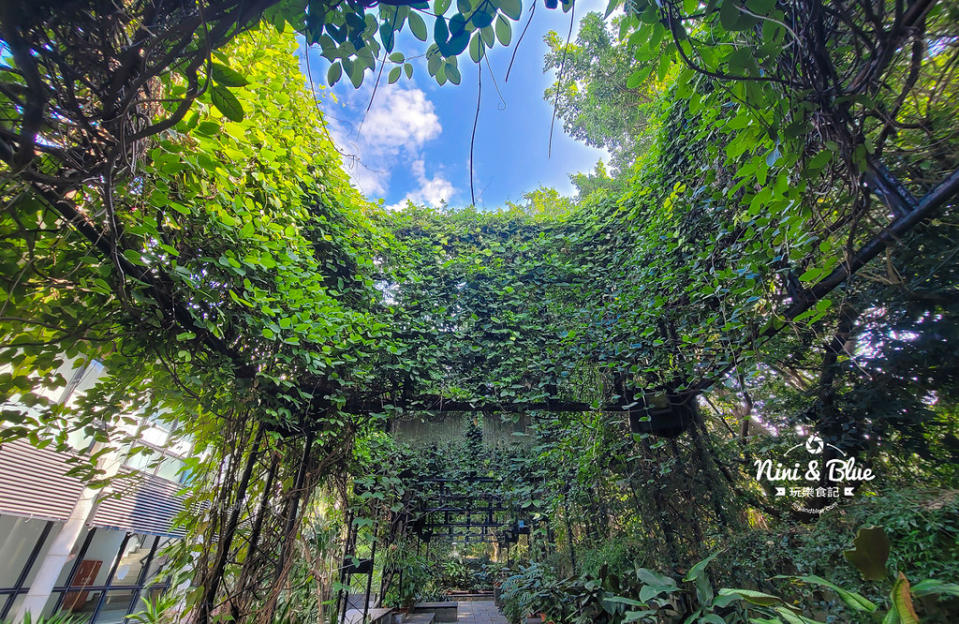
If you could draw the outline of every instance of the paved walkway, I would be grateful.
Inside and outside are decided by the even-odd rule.
[[[471,624],[508,624],[507,620],[499,611],[493,601],[462,601],[458,603],[457,616],[457,622]]]

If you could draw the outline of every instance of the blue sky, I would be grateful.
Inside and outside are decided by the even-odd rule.
[[[414,59],[414,77],[387,86],[385,72],[369,113],[365,113],[375,80],[370,74],[358,91],[345,78],[332,89],[323,89],[328,64],[315,47],[310,49],[310,67],[334,140],[344,156],[344,165],[357,187],[371,199],[383,198],[387,206],[402,207],[407,199],[437,206],[444,198],[452,207],[470,204],[469,147],[477,95],[477,67],[465,53],[459,58],[462,84],[438,86],[427,72],[424,59]],[[509,200],[520,202],[524,193],[540,186],[550,186],[566,194],[574,193],[568,175],[592,169],[598,159],[609,159],[604,150],[593,149],[566,136],[558,119],[553,134],[551,158],[547,158],[552,106],[542,97],[553,76],[542,72],[546,46],[542,37],[551,29],[566,36],[570,16],[559,10],[547,10],[539,1],[532,24],[520,45],[508,84],[503,82],[510,57],[526,18],[513,23],[513,38],[510,48],[498,46],[487,54],[500,91],[495,90],[488,66],[483,62],[482,101],[474,151],[474,182],[478,207],[493,209]],[[411,37],[399,38],[397,49],[410,56],[423,53],[426,46]],[[606,0],[578,0],[576,7],[576,20],[589,11],[604,11]]]

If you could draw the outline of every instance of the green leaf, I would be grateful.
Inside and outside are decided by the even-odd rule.
[[[341,77],[342,73],[342,65],[338,62],[334,62],[330,67],[328,71],[327,77],[327,81],[330,86],[334,85],[338,82]]]
[[[823,150],[819,152],[808,161],[806,166],[808,170],[816,171],[820,170],[828,164],[832,158],[833,155],[831,151],[827,150]]]
[[[848,606],[854,610],[864,612],[874,612],[879,608],[875,604],[859,594],[852,591],[846,590],[823,578],[815,575],[795,576],[780,575],[773,578],[794,579],[807,583],[825,587],[835,592],[843,601]]]
[[[607,19],[617,8],[623,4],[623,0],[609,0],[607,7],[604,13],[604,19]]]
[[[435,76],[442,64],[442,56],[435,44],[427,50],[427,66],[428,72],[431,76]]]
[[[359,88],[363,81],[365,73],[366,66],[357,59],[352,65],[348,75],[352,84],[353,84],[354,88]]]
[[[775,607],[774,609],[783,619],[788,624],[824,624],[791,611],[785,607]]]
[[[634,89],[640,86],[647,74],[641,70],[637,70],[631,73],[627,79],[626,87],[630,89]]]
[[[226,87],[218,86],[213,86],[210,91],[212,105],[229,119],[235,122],[243,121],[244,116],[244,111],[241,104],[237,99]]]
[[[395,42],[395,32],[393,29],[392,24],[385,22],[379,28],[380,39],[387,53],[388,52],[392,52]]]
[[[754,56],[755,52],[751,48],[743,47],[739,47],[726,57],[730,72],[739,75],[750,75],[756,66],[755,58]]]
[[[402,68],[398,66],[391,69],[388,76],[388,83],[392,84],[398,81],[402,73]]]
[[[776,6],[776,0],[746,0],[746,7],[753,13],[764,16],[770,15],[774,10]]]
[[[945,582],[934,579],[925,579],[912,586],[911,590],[914,595],[918,597],[937,595],[943,595],[959,597],[959,584]]]
[[[246,78],[234,70],[220,63],[213,62],[211,65],[211,76],[214,82],[225,87],[241,87],[245,86],[249,83]]]
[[[894,605],[892,605],[885,615],[882,620],[882,624],[900,624],[899,619],[899,615]]]
[[[442,17],[438,17],[434,24],[434,40],[442,53],[443,45],[450,39],[450,34],[446,19]]]
[[[919,624],[919,619],[912,602],[909,582],[903,573],[899,572],[898,577],[894,585],[890,595],[892,603],[897,611],[899,618],[900,624]]]
[[[132,263],[139,266],[145,266],[140,253],[132,249],[123,249],[123,255]]]
[[[480,32],[486,47],[492,49],[495,45],[495,35],[494,30],[492,26],[488,26],[481,29],[480,28]]]
[[[646,568],[639,568],[636,572],[637,578],[642,582],[649,585],[677,587],[675,580],[669,576],[663,575]]]
[[[670,585],[643,585],[640,590],[639,596],[640,600],[646,603],[650,600],[664,593],[670,593],[675,591],[678,589],[676,585],[668,586]]]
[[[221,131],[221,125],[214,121],[203,121],[198,124],[195,130],[198,134],[205,136],[214,136]]]
[[[876,581],[885,579],[888,574],[886,567],[890,547],[888,539],[882,527],[863,527],[858,532],[854,540],[854,549],[844,551],[844,557],[858,569],[865,580],[871,580]]]
[[[511,28],[508,21],[501,15],[497,17],[495,25],[495,31],[498,41],[504,46],[509,46],[511,39]]]
[[[507,16],[515,21],[520,19],[522,12],[522,4],[521,0],[501,0],[499,4],[499,9]]]
[[[724,0],[719,10],[719,15],[720,23],[724,29],[731,31],[735,31],[740,29],[741,20],[742,14],[739,9],[735,0]]]
[[[446,66],[446,75],[448,79],[451,83],[455,85],[459,85],[461,81],[461,75],[458,69],[455,65],[448,63]]]
[[[761,606],[771,606],[785,603],[782,599],[774,595],[753,590],[733,588],[720,588],[717,596],[729,598],[723,602],[723,606],[734,600],[744,600],[750,603]]]
[[[485,45],[483,44],[481,36],[479,32],[475,32],[471,38],[468,48],[470,57],[477,64],[482,58],[485,53]]]
[[[408,19],[409,26],[412,33],[419,41],[426,41],[427,37],[427,28],[424,20],[417,12],[411,11],[407,19]]]
[[[408,79],[412,77],[413,72],[413,68],[412,64],[408,63],[404,63],[404,71]]]
[[[454,57],[464,51],[468,45],[470,36],[465,30],[450,38],[448,42],[441,44],[437,41],[437,45],[444,57]]]
[[[477,10],[471,15],[470,21],[478,28],[482,28],[488,26],[494,21],[495,13],[490,10]]]
[[[451,4],[451,0],[436,0],[434,3],[434,13],[439,16],[443,16]]]
[[[693,565],[685,576],[683,580],[687,582],[695,581],[698,578],[703,576],[706,568],[710,562],[724,551],[720,550]]]
[[[450,19],[448,26],[451,37],[455,37],[467,30],[467,19],[461,14],[457,14]]]

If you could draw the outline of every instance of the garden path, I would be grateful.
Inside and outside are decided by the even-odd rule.
[[[508,624],[507,621],[495,605],[493,601],[463,601],[458,602],[457,615],[457,622],[469,624]]]

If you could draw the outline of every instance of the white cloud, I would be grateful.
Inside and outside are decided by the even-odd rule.
[[[426,178],[421,152],[424,145],[441,134],[442,128],[433,104],[422,90],[395,85],[382,85],[377,89],[371,109],[365,113],[371,94],[371,89],[365,87],[346,96],[345,116],[342,108],[327,107],[329,127],[334,142],[343,154],[344,167],[359,190],[367,195],[386,195],[390,187],[391,172],[403,162],[415,163],[411,175],[420,185],[420,189],[407,195],[414,201],[438,204],[438,198],[449,199],[454,191],[452,185],[442,177]],[[343,119],[353,114],[354,120]]]
[[[426,176],[425,169],[425,164],[423,160],[415,160],[411,166],[411,172],[415,177],[419,186],[416,190],[409,193],[401,201],[385,207],[389,210],[400,210],[405,208],[408,201],[417,204],[427,204],[437,207],[450,200],[456,191],[455,187],[439,173],[431,178]]]
[[[360,133],[367,142],[387,151],[402,148],[412,151],[439,135],[442,129],[433,104],[420,89],[403,89],[390,85],[382,95],[378,91],[373,105],[360,129]]]

